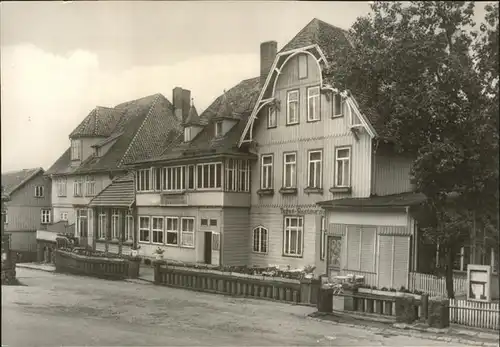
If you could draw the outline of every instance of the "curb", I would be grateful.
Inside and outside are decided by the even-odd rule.
[[[422,329],[413,329],[409,328],[403,329],[395,327],[387,328],[376,328],[369,325],[363,324],[352,324],[332,321],[319,318],[313,317],[306,315],[306,319],[312,320],[320,322],[325,322],[336,325],[354,328],[362,328],[369,331],[377,333],[388,331],[397,331],[399,335],[422,338],[424,339],[442,341],[450,343],[457,343],[476,346],[485,346],[490,347],[498,346],[498,342],[485,342],[477,341],[465,338],[452,337],[446,336],[434,336],[429,332]]]
[[[135,279],[131,279],[130,278],[123,280],[130,283],[145,285],[154,285],[154,282],[149,280],[139,278]]]
[[[21,268],[38,271],[42,271],[51,273],[55,273],[56,272],[55,269],[47,269],[36,267],[28,266],[21,264],[16,264],[16,268]]]

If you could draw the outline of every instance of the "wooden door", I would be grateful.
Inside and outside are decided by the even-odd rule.
[[[340,273],[341,262],[342,236],[328,236],[327,247],[327,274],[330,279]]]
[[[204,260],[206,264],[211,264],[212,262],[212,232],[210,231],[204,233]]]

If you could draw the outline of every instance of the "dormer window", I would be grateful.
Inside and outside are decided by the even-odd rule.
[[[186,127],[184,130],[184,142],[187,142],[191,141],[191,129],[190,127]]]
[[[342,96],[339,94],[334,94],[333,97],[333,110],[332,117],[341,117],[343,116],[342,107]]]
[[[215,137],[217,137],[222,136],[223,126],[222,128],[223,122],[221,121],[217,121],[215,124]]]
[[[277,125],[276,109],[273,107],[269,107],[268,110],[268,116],[267,118],[268,128],[275,128]]]
[[[81,140],[71,140],[71,160],[80,160],[81,158]]]

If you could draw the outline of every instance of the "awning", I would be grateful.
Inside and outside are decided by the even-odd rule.
[[[331,200],[319,202],[317,204],[325,209],[342,208],[375,208],[373,209],[382,208],[406,208],[419,205],[427,199],[423,193],[408,192],[406,193],[396,194],[384,196],[374,196],[367,198],[350,198]]]
[[[133,176],[129,174],[115,180],[108,186],[103,190],[89,202],[88,206],[93,207],[128,207],[132,206],[135,201],[135,196],[134,183]]]

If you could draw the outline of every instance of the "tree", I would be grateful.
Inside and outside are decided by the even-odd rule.
[[[439,244],[446,257],[446,278],[448,297],[454,298],[452,268],[455,256],[470,234],[471,218],[477,218],[497,230],[498,169],[498,5],[488,8],[487,25],[481,26],[481,34],[473,30],[474,2],[413,1],[409,3],[376,1],[372,6],[372,14],[357,19],[349,33],[353,45],[337,56],[325,74],[325,79],[336,88],[342,90],[349,89],[355,97],[362,98],[366,107],[375,110],[380,116],[378,120],[384,131],[380,136],[395,144],[397,151],[409,153],[415,157],[412,169],[412,178],[418,190],[426,195],[427,201],[418,219],[429,242]],[[496,97],[496,107],[493,102]]]

